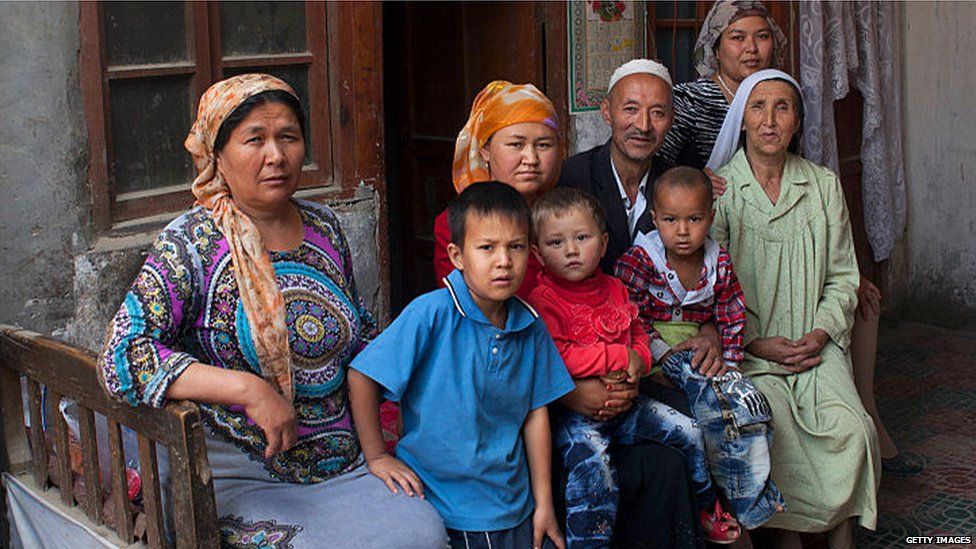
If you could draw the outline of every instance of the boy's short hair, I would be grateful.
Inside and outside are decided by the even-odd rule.
[[[688,189],[700,188],[704,191],[710,207],[713,200],[713,192],[710,178],[701,170],[693,167],[685,166],[676,166],[666,171],[660,175],[654,184],[652,199],[652,203],[656,206],[658,195],[664,188],[680,187]]]
[[[486,217],[492,214],[496,214],[524,224],[528,230],[530,226],[530,216],[529,209],[524,199],[519,192],[509,185],[495,181],[474,183],[464,189],[460,194],[448,207],[448,223],[452,242],[456,245],[463,247],[466,228],[467,213],[474,213],[481,217]]]
[[[554,217],[560,217],[564,215],[571,209],[576,208],[588,215],[592,218],[601,233],[606,232],[606,216],[602,205],[590,194],[575,188],[567,188],[559,187],[549,191],[536,201],[532,208],[532,236],[533,242],[538,236],[538,230],[542,222]]]

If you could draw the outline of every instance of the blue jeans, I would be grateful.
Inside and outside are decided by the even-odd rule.
[[[664,404],[640,395],[634,401],[631,410],[611,420],[600,421],[572,412],[567,412],[555,418],[554,442],[561,455],[567,474],[565,498],[566,504],[566,535],[567,547],[609,547],[616,517],[619,492],[616,471],[611,465],[608,450],[610,443],[629,444],[652,441],[669,445],[681,451],[687,459],[699,501],[715,501],[702,436],[696,421]]]
[[[740,524],[749,529],[762,525],[770,519],[778,507],[785,508],[785,502],[780,492],[769,478],[770,472],[769,446],[771,442],[770,407],[766,398],[751,381],[734,370],[720,377],[707,378],[691,368],[692,351],[684,351],[672,355],[661,365],[665,375],[684,390],[704,438],[710,469],[716,483],[725,493]]]

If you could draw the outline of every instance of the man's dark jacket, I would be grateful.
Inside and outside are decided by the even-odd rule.
[[[610,140],[603,145],[572,156],[564,161],[557,187],[570,187],[585,191],[597,198],[606,212],[609,241],[607,251],[600,265],[602,271],[612,275],[614,265],[619,257],[632,245],[633,239],[628,227],[626,210],[612,169],[610,152],[612,145]],[[655,228],[650,213],[654,182],[660,174],[652,162],[645,192],[647,207],[636,225],[637,232],[647,232]]]

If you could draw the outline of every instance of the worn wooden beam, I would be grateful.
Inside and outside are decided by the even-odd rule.
[[[31,424],[30,433],[32,464],[32,468],[35,481],[40,488],[46,488],[49,478],[47,448],[44,436],[42,409],[42,390],[40,384],[33,379],[27,379],[28,397],[28,406]]]
[[[120,424],[109,418],[108,423],[108,433],[110,452],[110,474],[112,485],[112,499],[115,505],[116,533],[125,543],[133,543],[133,520],[132,511],[129,504],[125,457],[121,435]]]
[[[162,548],[164,544],[163,525],[163,514],[162,510],[156,447],[153,441],[139,434],[138,438],[139,458],[143,496],[143,503],[147,521],[147,543],[152,549]]]
[[[97,438],[93,413],[90,409],[79,405],[79,422],[86,495],[86,513],[88,517],[96,526],[102,524],[101,510],[102,506],[102,484],[98,457]]]
[[[57,469],[58,486],[62,503],[68,506],[74,506],[73,489],[73,475],[71,465],[67,424],[64,417],[60,412],[59,406],[61,399],[61,394],[52,391],[49,399],[51,403],[49,415],[54,426],[54,435]]]
[[[175,529],[183,534],[176,539],[177,549],[201,547],[215,547],[219,545],[219,533],[216,521],[216,508],[213,493],[212,471],[206,457],[206,449],[198,410],[194,409],[181,414],[180,444],[170,449],[170,478],[172,489]],[[213,517],[213,520],[201,520],[197,517]]]

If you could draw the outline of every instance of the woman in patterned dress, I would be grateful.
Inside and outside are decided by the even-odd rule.
[[[200,173],[192,185],[197,205],[170,223],[156,239],[141,270],[110,325],[107,344],[99,362],[99,375],[107,391],[116,398],[160,408],[168,398],[197,401],[206,425],[208,456],[212,470],[222,545],[238,547],[443,547],[447,539],[440,517],[426,501],[392,493],[366,469],[347,407],[346,366],[375,330],[372,318],[357,295],[349,248],[334,213],[325,205],[293,199],[305,157],[305,125],[300,103],[289,85],[269,75],[247,74],[215,83],[201,98],[197,119],[185,143]]]

